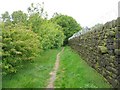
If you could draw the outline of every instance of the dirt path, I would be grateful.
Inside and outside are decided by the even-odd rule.
[[[60,58],[60,54],[64,51],[64,46],[63,49],[58,53],[56,57],[56,61],[52,72],[50,72],[51,78],[50,76],[49,82],[47,88],[54,88],[54,82],[56,78],[56,74],[59,67]]]

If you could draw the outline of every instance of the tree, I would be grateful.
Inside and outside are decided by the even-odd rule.
[[[50,21],[47,21],[47,20],[43,22],[41,26],[41,27],[38,32],[38,36],[40,37],[40,41],[42,44],[42,46],[44,50],[53,48],[57,48],[63,45],[63,41],[65,37],[61,29],[62,29],[60,26]]]
[[[39,3],[35,4],[32,3],[30,7],[28,9],[28,14],[29,16],[28,23],[27,23],[30,29],[36,33],[39,32],[37,31],[41,29],[40,28],[43,22],[47,20],[47,12],[44,11],[44,3],[40,4]]]
[[[64,45],[68,43],[68,38],[72,36],[72,35],[80,30],[81,30],[81,26],[79,25],[75,19],[70,16],[59,14],[55,14],[57,15],[53,15],[55,16],[50,20],[56,23],[63,28],[64,35],[66,36],[66,37],[64,41]]]
[[[0,26],[1,29],[2,27],[2,70],[3,74],[13,73],[14,72],[18,71],[18,68],[22,66],[23,64],[23,63],[27,62],[28,63],[29,61],[33,61],[36,56],[37,56],[41,49],[40,47],[40,43],[38,37],[38,35],[32,31],[31,30],[27,30],[23,28],[13,27],[15,28],[9,29],[8,27],[8,30],[2,26]]]
[[[10,16],[8,12],[6,10],[6,12],[2,14],[1,13],[2,17],[3,22],[10,21]]]
[[[40,28],[41,25],[44,20],[44,19],[41,18],[38,13],[35,13],[31,15],[30,16],[28,20],[28,23],[27,23],[30,29],[36,33],[37,33]]]
[[[61,47],[59,46],[63,45],[64,35],[61,29],[62,29],[58,24],[51,22],[53,21],[47,20],[47,15],[45,11],[44,10],[44,3],[41,4],[43,5],[39,4],[34,4],[32,3],[30,7],[28,9],[29,17],[28,21],[28,25],[32,31],[38,34],[40,42],[41,42],[41,46],[43,49],[44,50],[54,48]]]
[[[16,24],[21,23],[26,23],[27,19],[28,18],[26,13],[22,13],[24,12],[20,10],[18,11],[14,11],[12,14],[13,23],[15,24],[16,22]]]
[[[33,14],[37,14],[35,13],[39,14],[39,16],[45,19],[47,19],[48,15],[46,11],[44,9],[44,2],[41,4],[37,3],[37,4],[32,3],[30,7],[27,8],[29,9],[27,9],[30,16]]]
[[[11,23],[11,18],[8,12],[6,11],[5,13],[1,14],[2,17],[1,18],[3,22],[5,25],[5,26],[9,26],[13,23]]]

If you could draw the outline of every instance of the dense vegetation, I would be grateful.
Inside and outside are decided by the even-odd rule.
[[[18,70],[20,71],[15,74],[10,74],[4,77],[3,78],[2,83],[2,87],[5,88],[43,88],[47,86],[49,77],[50,77],[49,74],[52,70],[53,69],[56,58],[57,53],[62,49],[60,47],[59,49],[55,49],[49,50],[44,51],[42,54],[35,58],[35,62],[33,63],[25,63],[23,67],[25,68]]]
[[[49,83],[48,81],[50,77],[50,74],[56,80],[54,83],[54,80],[52,86],[56,88],[110,88],[111,86],[104,78],[88,65],[85,61],[81,59],[81,57],[68,47],[68,39],[74,34],[74,36],[75,36],[82,33],[77,31],[81,30],[81,27],[73,17],[66,15],[55,13],[52,18],[48,19],[48,15],[46,11],[44,9],[44,3],[40,4],[34,4],[32,3],[30,7],[28,7],[27,11],[29,12],[25,13],[21,10],[15,11],[11,14],[10,15],[7,11],[1,15],[0,20],[0,58],[3,58],[0,62],[0,70],[1,70],[0,74],[2,74],[2,86],[4,88],[45,88]],[[91,28],[92,29],[96,29],[99,27],[103,26],[102,24],[98,24]],[[62,54],[58,53],[59,52],[60,52],[62,46],[64,46],[64,48]],[[58,70],[54,67],[54,64],[59,67]],[[88,32],[87,28],[82,30],[83,33],[83,31]],[[56,73],[55,75],[53,71],[52,70],[56,69]],[[56,65],[55,60],[57,61],[60,60],[60,64],[59,61]],[[75,34],[74,33],[78,32],[78,34]],[[113,81],[110,82],[114,83]],[[106,52],[106,47],[105,50]]]
[[[0,22],[0,31],[1,29],[3,34],[0,37],[1,38],[3,39],[1,43],[0,41],[0,45],[2,48],[0,55],[2,54],[3,60],[0,65],[2,69],[3,73],[1,74],[5,75],[10,73],[14,73],[18,71],[19,69],[19,68],[23,67],[23,63],[27,63],[32,62],[36,59],[33,59],[40,54],[45,50],[56,48],[57,48],[63,45],[63,41],[66,41],[72,34],[74,32],[78,31],[81,28],[77,28],[80,27],[77,23],[73,18],[66,15],[65,16],[65,20],[64,22],[62,21],[63,19],[58,20],[61,21],[61,24],[67,26],[66,28],[57,23],[56,22],[56,18],[55,16],[55,20],[49,20],[47,19],[48,15],[47,12],[44,11],[43,4],[31,4],[31,5],[28,9],[28,13],[25,13],[22,11],[21,10],[15,11],[10,15],[6,10],[6,12],[2,14],[2,22]],[[65,22],[65,21],[68,23],[67,25]],[[70,23],[71,22],[73,23]],[[70,28],[67,28],[68,27]],[[72,32],[71,31],[72,29]]]
[[[81,28],[79,24],[75,21],[75,19],[70,16],[59,14],[55,13],[57,14],[54,14],[53,18],[51,18],[51,22],[52,21],[56,23],[62,27],[63,29],[61,30],[65,33],[64,34],[66,37],[64,41],[64,45],[68,44],[68,38],[70,38],[74,33],[79,31],[80,29],[81,31]]]
[[[104,78],[93,69],[89,66],[88,66],[86,62],[80,58],[80,56],[71,50],[70,47],[65,47],[64,51],[61,53],[60,57],[60,66],[56,77],[56,81],[54,82],[55,86],[55,87],[60,88],[96,88],[108,88],[112,87],[104,80]],[[24,68],[19,71],[18,73],[14,74],[10,75],[12,74],[7,75],[4,79],[3,77],[3,88],[42,88],[47,87],[50,76],[49,74],[52,70],[54,66],[56,58],[57,53],[61,51],[61,48],[57,49],[55,49],[44,51],[42,54],[35,58],[35,61],[37,62],[31,63],[25,63]]]
[[[2,31],[3,40],[2,41],[3,45],[2,47],[3,51],[2,55],[3,61],[2,60],[3,65],[2,63],[3,69],[2,69],[4,73],[4,74],[14,72],[16,72],[17,69],[15,68],[21,66],[22,62],[24,61],[28,61],[33,60],[33,57],[34,59],[40,50],[39,47],[39,43],[40,43],[38,38],[37,34],[36,34],[33,32],[29,30],[26,30],[18,28],[13,28],[11,29],[7,29],[9,30],[5,29],[5,31],[3,28]]]

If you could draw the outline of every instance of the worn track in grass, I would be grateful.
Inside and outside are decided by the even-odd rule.
[[[64,50],[64,46],[61,51],[57,54],[56,59],[55,65],[52,72],[50,72],[50,76],[51,75],[49,80],[47,88],[54,88],[54,82],[56,78],[56,74],[58,70],[59,66],[60,59],[60,55]]]

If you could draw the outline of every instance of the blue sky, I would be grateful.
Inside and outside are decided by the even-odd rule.
[[[53,14],[53,13],[57,12],[59,13],[66,14],[73,17],[74,18],[75,18],[78,23],[81,24],[82,27],[89,26],[87,27],[91,27],[98,23],[104,23],[108,21],[110,21],[117,18],[118,16],[118,1],[120,0],[1,0],[0,5],[0,14],[5,13],[3,12],[8,11],[10,14],[14,11],[19,10],[23,10],[21,11],[27,12],[27,8],[29,7],[31,3],[40,3],[44,2],[45,6],[44,4],[45,11],[49,12],[48,13],[50,19],[51,18]]]

